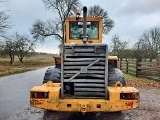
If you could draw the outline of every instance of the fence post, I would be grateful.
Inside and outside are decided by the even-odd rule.
[[[122,60],[120,60],[120,70],[122,70]]]
[[[126,72],[128,75],[128,60],[126,60]]]
[[[141,71],[141,69],[139,67],[142,65],[138,63],[142,61],[141,59],[136,59],[136,76],[137,78],[139,74],[139,71]]]

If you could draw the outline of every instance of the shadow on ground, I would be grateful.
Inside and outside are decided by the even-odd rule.
[[[84,115],[81,114],[83,113],[74,113],[58,112],[48,111],[44,111],[44,113],[43,120],[124,120],[125,116],[123,113],[124,112],[120,112],[106,113],[87,113]]]

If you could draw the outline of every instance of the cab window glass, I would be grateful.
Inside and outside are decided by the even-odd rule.
[[[70,22],[69,26],[70,30],[69,36],[70,34],[70,39],[80,39],[83,33],[83,22]],[[99,36],[98,26],[99,28],[98,24],[99,26],[98,22],[97,22],[91,21],[93,22],[87,22],[87,35],[89,39],[97,39],[99,38],[98,34]]]

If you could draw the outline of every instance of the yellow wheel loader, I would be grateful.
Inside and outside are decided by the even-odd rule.
[[[39,86],[34,86],[30,91],[30,105],[33,107],[40,108],[48,110],[57,111],[80,112],[84,113],[89,112],[110,112],[127,110],[140,107],[139,106],[140,95],[139,92],[136,88],[132,87],[127,87],[122,71],[117,68],[117,56],[108,56],[108,44],[102,44],[102,17],[87,17],[87,7],[83,7],[83,17],[78,16],[66,18],[65,25],[65,38],[64,43],[61,47],[61,55],[56,57],[55,58],[56,67],[51,67],[47,69],[44,78],[43,85]]]

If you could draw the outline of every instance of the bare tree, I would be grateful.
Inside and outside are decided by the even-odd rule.
[[[16,32],[15,39],[15,53],[18,57],[20,62],[22,63],[23,62],[23,58],[27,55],[34,52],[35,40],[31,40],[30,41],[29,36],[25,35],[21,35],[17,33]]]
[[[43,40],[47,37],[49,36],[53,36],[57,38],[62,44],[64,40],[64,24],[66,17],[73,16],[75,14],[76,10],[80,5],[80,4],[79,0],[42,0],[44,3],[47,9],[52,10],[53,10],[54,14],[58,16],[58,17],[54,19],[56,20],[44,22],[41,20],[36,20],[36,21],[33,25],[33,26],[30,31],[31,31],[31,33],[35,39],[39,39]]]
[[[63,36],[61,35],[61,31],[62,32],[60,27],[60,23],[57,22],[57,25],[56,22],[57,21],[50,21],[44,22],[41,20],[36,20],[34,24],[33,23],[33,28],[30,30],[32,35],[33,35],[33,38],[36,39],[40,39],[42,41],[47,37],[52,36],[56,37],[61,43],[63,40]]]
[[[15,41],[11,38],[13,37],[9,38],[5,38],[5,42],[4,49],[5,54],[8,54],[10,58],[10,65],[12,65],[14,61],[15,53],[15,49],[16,49],[15,45]]]
[[[45,22],[41,20],[36,20],[32,27],[30,31],[33,36],[35,39],[39,39],[43,41],[46,37],[53,36],[62,43],[64,42],[64,23],[66,18],[72,16],[74,16],[76,11],[78,10],[76,9],[81,7],[79,0],[42,0],[44,3],[47,9],[52,10],[53,10],[54,14],[58,16],[58,17],[51,21],[52,20]],[[89,12],[88,15],[91,16],[96,16],[103,17],[103,33],[106,34],[112,29],[114,25],[114,21],[109,18],[108,15],[107,11],[104,10],[104,9],[97,5],[94,6],[89,8]]]
[[[156,27],[155,28],[151,28],[151,29],[144,32],[139,40],[137,44],[138,44],[138,52],[141,52],[142,53],[141,57],[146,59],[149,58],[151,62],[153,58],[154,59],[157,58],[158,54],[158,52],[160,41],[160,28]]]
[[[1,38],[7,37],[5,35],[7,28],[8,30],[11,26],[9,19],[9,17],[6,13],[6,12],[1,10],[0,13],[0,38]],[[1,5],[4,6],[1,4],[7,1],[5,0],[0,0]],[[0,40],[1,40],[2,39],[0,39]]]
[[[102,25],[103,29],[103,33],[105,34],[109,34],[108,33],[114,26],[114,21],[113,20],[109,18],[107,11],[106,11],[98,5],[93,5],[95,6],[91,6],[88,11],[88,16],[103,17],[103,27]]]
[[[119,37],[118,35],[114,35],[112,38],[111,42],[112,42],[111,46],[110,46],[112,49],[112,54],[115,55],[117,55],[121,60],[123,57],[123,52],[126,48],[128,44],[128,42],[126,41],[122,42]]]
[[[21,35],[17,33],[16,34],[10,37],[5,38],[5,44],[2,46],[3,50],[3,54],[9,55],[10,59],[10,64],[11,66],[14,62],[15,55],[16,56],[18,56],[19,60],[22,64],[23,60],[23,58],[31,53],[35,52],[34,51],[35,42],[37,41],[29,39],[30,38],[26,35]]]
[[[5,57],[5,52],[4,47],[5,49],[4,41],[0,41],[0,57]]]
[[[3,38],[6,37],[5,34],[6,30],[10,28],[11,27],[9,19],[9,16],[5,14],[7,13],[4,11],[0,11],[0,38],[3,37]],[[0,0],[1,5],[4,6],[2,4],[8,0]],[[10,10],[9,9],[9,11],[10,11]]]
[[[9,22],[8,19],[9,21],[9,16],[8,16],[4,13],[6,12],[0,11],[0,37],[5,37],[4,34],[8,28],[10,28]]]
[[[133,51],[133,53],[135,58],[139,60],[146,58],[147,58],[146,54],[144,53],[146,53],[145,49],[146,51],[145,45],[141,40],[139,37],[138,42],[136,42],[133,46],[134,53]]]

